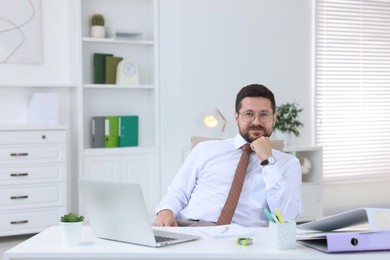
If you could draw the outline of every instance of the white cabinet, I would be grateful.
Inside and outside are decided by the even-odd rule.
[[[294,147],[287,147],[283,150],[294,155],[299,159],[307,158],[311,165],[310,170],[306,173],[302,173],[302,185],[301,198],[303,203],[304,209],[303,213],[298,220],[300,222],[310,221],[319,218],[323,216],[323,195],[322,172],[322,147],[302,147],[298,146]]]
[[[141,185],[149,211],[152,211],[157,204],[160,196],[159,155],[159,89],[158,46],[158,0],[78,0],[79,18],[79,41],[80,75],[77,94],[78,106],[77,110],[80,134],[78,138],[79,148],[79,178],[85,178],[135,182]],[[122,115],[137,115],[139,119],[138,136],[138,146],[134,147],[99,148],[92,148],[91,138],[92,128],[92,117],[99,116],[119,116]],[[95,53],[107,54],[135,61],[138,66],[139,85],[113,84],[95,84],[93,57]],[[105,38],[90,38],[90,19],[95,14],[102,14],[105,19],[105,25],[108,32]],[[121,31],[141,33],[139,36],[122,38],[113,36],[115,31]],[[84,210],[80,200],[80,213]]]
[[[49,226],[57,224],[61,215],[66,213],[67,205],[67,180],[66,131],[64,128],[50,129],[29,129],[28,127],[21,129],[12,129],[0,130],[0,236],[3,236],[39,232]]]
[[[155,207],[159,201],[159,194],[155,189],[159,184],[159,177],[155,175],[158,171],[156,164],[156,153],[149,148],[132,149],[118,149],[114,154],[109,156],[99,155],[99,149],[87,151],[84,156],[84,168],[82,178],[114,181],[139,183],[142,189],[149,213],[153,214]]]

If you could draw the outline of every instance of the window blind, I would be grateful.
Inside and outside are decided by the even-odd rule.
[[[315,8],[315,77],[316,143],[323,147],[323,173],[325,182],[352,181],[390,179],[390,0],[317,0]]]

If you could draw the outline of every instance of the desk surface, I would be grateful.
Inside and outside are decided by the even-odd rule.
[[[390,251],[355,253],[328,254],[297,244],[297,248],[290,250],[278,250],[270,248],[266,228],[254,228],[253,245],[244,247],[236,244],[234,237],[214,239],[204,235],[195,227],[186,228],[182,227],[176,228],[160,228],[166,230],[201,235],[202,239],[175,245],[168,246],[163,248],[153,248],[95,238],[89,226],[83,227],[81,245],[68,247],[62,245],[62,241],[60,231],[58,226],[53,226],[27,240],[5,252],[3,256],[4,260],[19,259],[84,259],[140,259],[144,260],[149,259],[203,259],[269,259],[326,259],[359,260],[374,259],[379,260],[390,259]]]

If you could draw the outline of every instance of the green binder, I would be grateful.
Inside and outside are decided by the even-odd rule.
[[[94,69],[93,73],[94,77],[94,83],[97,84],[105,84],[105,69],[106,63],[105,61],[106,57],[111,56],[113,56],[113,54],[98,53],[94,53],[93,56],[93,65]]]
[[[139,146],[138,145],[138,116],[120,116],[119,119],[119,147]]]
[[[107,148],[118,147],[119,143],[119,139],[118,130],[119,132],[118,125],[118,116],[105,116],[105,147]]]
[[[117,66],[119,62],[124,58],[120,57],[113,57],[107,56],[105,59],[105,83],[108,84],[116,84],[116,80]]]

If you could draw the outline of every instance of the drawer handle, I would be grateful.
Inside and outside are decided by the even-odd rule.
[[[27,199],[28,197],[28,195],[24,195],[20,196],[12,196],[9,198],[15,200],[22,199]]]
[[[17,177],[28,176],[28,173],[11,173],[10,176],[13,177]]]
[[[28,153],[11,153],[10,155],[13,157],[29,156],[28,155]]]
[[[24,224],[28,223],[28,220],[22,220],[18,221],[11,221],[10,224],[13,225],[20,224]]]

